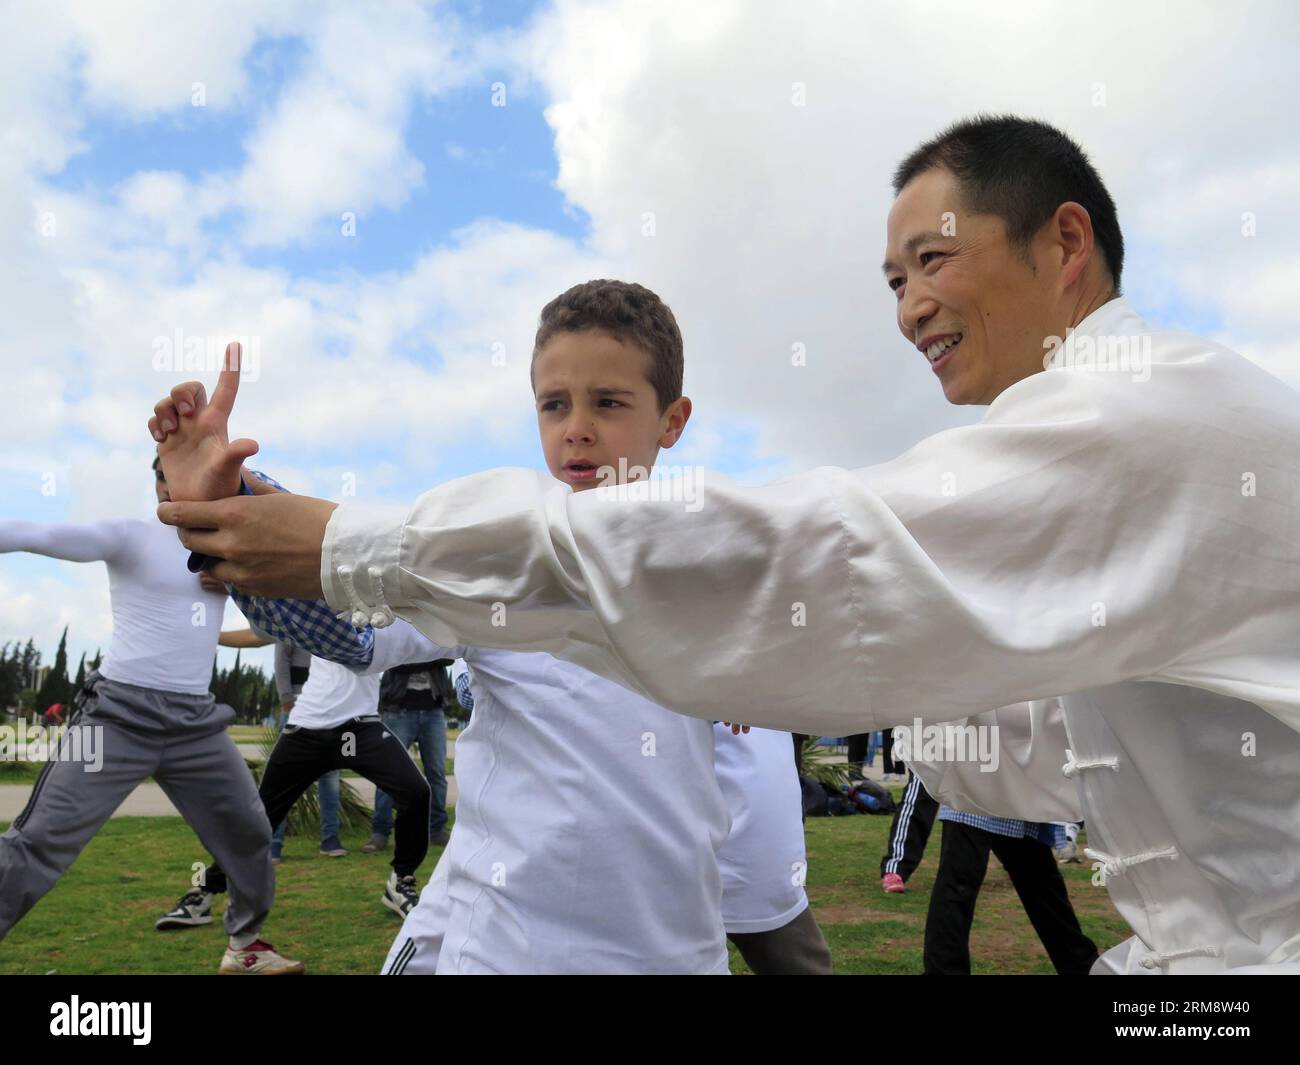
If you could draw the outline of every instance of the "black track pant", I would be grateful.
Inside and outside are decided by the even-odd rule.
[[[413,874],[427,854],[430,792],[426,779],[401,742],[394,737],[377,717],[359,718],[328,729],[309,729],[289,725],[284,728],[264,769],[259,791],[271,824],[279,824],[299,798],[321,775],[332,770],[351,769],[393,797],[396,813],[394,856],[390,865],[399,876]],[[225,890],[225,873],[215,864],[207,869],[204,889],[213,893]]]
[[[889,873],[897,873],[906,883],[921,861],[939,809],[939,803],[929,796],[919,778],[909,771],[908,783],[901,802],[895,809],[886,851],[881,860],[880,869],[882,877]]]
[[[996,855],[1008,873],[1029,918],[1059,975],[1086,975],[1098,956],[1096,945],[1082,932],[1051,848],[1036,839],[1003,836],[947,820],[943,824],[940,865],[932,891],[924,938],[924,969],[926,974],[970,974],[969,938],[978,894],[985,878],[990,850]]]

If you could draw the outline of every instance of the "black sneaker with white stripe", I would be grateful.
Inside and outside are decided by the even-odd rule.
[[[394,870],[389,876],[382,901],[384,905],[404,918],[418,904],[418,891],[414,875],[399,876]]]
[[[155,924],[156,930],[165,930],[187,928],[210,924],[213,919],[211,913],[212,894],[199,889],[193,889],[182,896],[176,907],[158,919]]]

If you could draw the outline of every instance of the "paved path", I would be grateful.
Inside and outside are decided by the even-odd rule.
[[[114,816],[179,816],[179,813],[159,786],[151,781],[138,786],[117,810]],[[6,785],[0,785],[0,821],[12,821],[21,811],[26,804],[31,790],[31,784]],[[367,804],[373,806],[375,786],[367,780],[360,778],[345,778]],[[457,785],[454,776],[448,779],[448,806],[454,806],[458,795]]]

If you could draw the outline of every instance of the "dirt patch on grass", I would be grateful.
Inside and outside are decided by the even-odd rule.
[[[863,924],[885,922],[897,922],[914,926],[923,923],[923,916],[904,912],[883,911],[864,906],[848,904],[834,904],[815,907],[815,915],[820,925],[839,924]]]

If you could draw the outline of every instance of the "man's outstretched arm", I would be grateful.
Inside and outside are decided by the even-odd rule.
[[[183,542],[228,560],[215,571],[248,592],[325,597],[333,608],[382,623],[396,613],[437,643],[549,652],[614,679],[686,714],[761,726],[839,735],[925,720],[954,720],[999,707],[1128,680],[1165,680],[1248,698],[1284,718],[1295,711],[1288,670],[1297,637],[1300,558],[1286,533],[1296,505],[1280,477],[1264,506],[1240,495],[1240,473],[1273,462],[1266,443],[1225,433],[1207,450],[1203,424],[1164,408],[1160,432],[1139,433],[1161,398],[1108,376],[1043,372],[1007,391],[981,423],[932,436],[892,463],[855,471],[825,468],[775,484],[748,488],[713,475],[572,493],[532,470],[497,470],[440,485],[408,507],[381,509],[281,496],[160,507],[162,520],[186,527]]]

